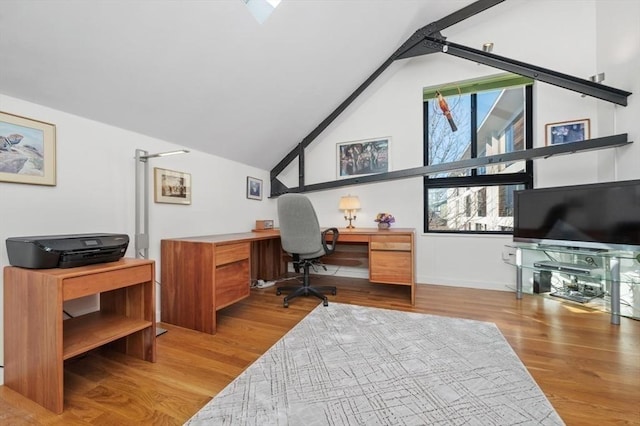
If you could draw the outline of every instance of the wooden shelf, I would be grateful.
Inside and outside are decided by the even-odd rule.
[[[156,357],[155,332],[155,264],[153,260],[123,258],[119,261],[73,268],[57,269],[28,269],[10,266],[4,267],[5,361],[5,386],[59,414],[63,411],[64,396],[63,385],[65,360],[109,343],[113,349],[153,363]],[[100,310],[92,313],[63,321],[63,301],[98,293],[100,300]]]
[[[151,321],[126,317],[119,315],[98,311],[85,315],[65,320],[63,324],[64,328],[63,335],[63,359],[68,359],[116,340],[142,330],[153,325]]]

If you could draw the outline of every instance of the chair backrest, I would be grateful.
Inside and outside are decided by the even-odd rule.
[[[316,213],[310,200],[305,196],[301,194],[283,194],[278,199],[277,205],[281,242],[282,246],[285,251],[291,254],[299,254],[301,258],[319,257],[325,253],[322,243],[322,237],[320,228]]]

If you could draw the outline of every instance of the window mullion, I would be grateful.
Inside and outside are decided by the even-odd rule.
[[[471,114],[470,120],[471,124],[471,158],[477,158],[478,154],[477,137],[477,94],[471,94],[470,104]],[[473,177],[477,176],[477,168],[473,168],[471,171],[471,176]]]

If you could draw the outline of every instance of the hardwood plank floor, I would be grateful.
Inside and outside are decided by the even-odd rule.
[[[569,425],[640,425],[640,321],[623,318],[620,326],[611,325],[608,314],[587,309],[574,303],[527,295],[518,302],[513,293],[429,285],[418,285],[415,308],[409,304],[409,288],[390,285],[374,285],[365,280],[333,277],[312,277],[316,285],[338,285],[338,295],[329,297],[329,301],[495,322],[503,334],[563,419]],[[181,425],[320,303],[316,298],[295,298],[288,309],[282,308],[282,296],[276,296],[274,288],[252,290],[250,298],[218,312],[218,333],[213,336],[161,323],[169,331],[157,339],[157,363],[149,363],[106,350],[98,350],[65,362],[65,412],[57,416],[2,385],[0,389],[0,425]]]

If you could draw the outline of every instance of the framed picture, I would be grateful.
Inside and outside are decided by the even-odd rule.
[[[580,141],[590,139],[590,119],[581,119],[578,120],[550,123],[545,126],[546,130],[546,136],[545,141],[547,146],[567,143]]]
[[[337,158],[336,171],[337,179],[342,179],[359,176],[383,173],[390,171],[390,137],[341,143],[337,143]]]
[[[0,112],[0,181],[31,184],[56,186],[56,133],[55,125],[3,112]]]
[[[157,203],[184,204],[191,204],[191,174],[159,168],[154,168],[154,201]]]
[[[247,176],[247,199],[262,200],[263,185],[263,181],[259,179]]]

